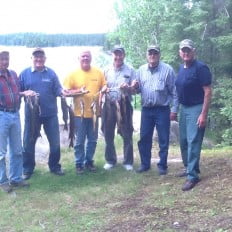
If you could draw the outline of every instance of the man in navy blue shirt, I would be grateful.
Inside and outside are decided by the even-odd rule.
[[[211,83],[212,77],[209,68],[203,63],[195,59],[195,47],[193,41],[186,39],[181,41],[179,47],[179,54],[183,62],[179,69],[176,82],[177,93],[180,106],[180,119],[179,123],[180,131],[180,146],[183,163],[186,169],[186,171],[179,176],[187,176],[187,180],[184,184],[182,188],[183,191],[187,191],[193,188],[199,181],[199,175],[200,171],[199,166],[201,147],[204,135],[209,107],[212,94]]]
[[[64,174],[59,163],[60,159],[60,143],[59,126],[57,114],[57,96],[62,96],[62,88],[58,78],[55,72],[51,69],[45,66],[46,57],[44,50],[40,48],[36,48],[32,54],[33,67],[30,67],[24,70],[20,75],[20,79],[21,91],[30,90],[34,91],[39,97],[39,119],[36,126],[40,128],[42,124],[48,140],[50,148],[50,151],[48,164],[50,171],[56,175],[60,176]],[[33,126],[32,120],[36,120],[31,114],[29,104],[25,104],[25,121],[23,143],[23,167],[24,179],[29,179],[33,173],[35,165],[35,146],[38,136],[32,136],[31,132],[33,131],[31,127]]]

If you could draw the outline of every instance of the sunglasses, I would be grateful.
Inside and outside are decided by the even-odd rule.
[[[149,52],[148,50],[148,55],[158,55],[160,53],[158,51],[154,50],[150,50]]]

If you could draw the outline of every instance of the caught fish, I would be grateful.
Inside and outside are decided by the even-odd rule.
[[[69,141],[70,139],[69,147],[73,147],[74,146],[75,132],[75,117],[73,109],[71,105],[69,107],[68,105],[69,119]]]
[[[80,100],[80,104],[81,116],[82,120],[84,117],[84,102],[82,98]]]
[[[94,100],[91,105],[91,109],[93,114],[93,127],[94,131],[95,131],[97,120],[97,116],[98,118],[97,113],[97,102],[98,101]]]
[[[64,123],[64,130],[68,130],[68,123],[69,109],[68,105],[66,101],[65,97],[61,97],[61,103],[62,115]]]
[[[119,101],[115,101],[116,109],[116,115],[117,123],[118,131],[122,130],[121,129],[122,122],[121,124],[122,121],[121,112]]]
[[[129,134],[133,132],[133,108],[130,101],[129,97],[124,95],[125,96],[121,98],[119,104],[120,104],[120,108],[121,118],[120,124],[118,127],[118,133],[123,136],[127,136]]]
[[[30,120],[30,137],[32,141],[36,141],[38,137],[42,136],[41,135],[40,132],[41,126],[40,117],[41,111],[40,113],[39,96],[37,95],[33,96],[29,96],[25,97],[25,103],[27,108],[28,106],[29,110],[29,119],[27,120]]]

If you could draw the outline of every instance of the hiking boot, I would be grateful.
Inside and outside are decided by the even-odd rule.
[[[196,179],[194,180],[187,180],[182,187],[182,191],[188,191],[195,187],[195,186],[200,180],[201,179]]]
[[[2,190],[3,191],[7,193],[9,193],[13,191],[13,188],[8,184],[10,183],[4,183],[0,185],[0,187]]]
[[[167,169],[161,168],[159,166],[158,171],[159,175],[166,175],[168,171]]]
[[[90,163],[86,163],[85,166],[86,169],[91,172],[96,172],[96,168],[94,164],[92,163],[94,162],[88,162]]]
[[[17,188],[22,188],[31,186],[30,185],[30,184],[24,180],[23,180],[19,182],[13,182],[15,181],[11,182],[10,181],[10,186]]]
[[[186,177],[187,175],[187,170],[185,169],[184,168],[181,172],[176,174],[176,177]]]
[[[136,171],[136,173],[140,173],[138,174],[146,172],[150,170],[150,167],[148,167],[140,166]]]
[[[76,169],[76,174],[79,175],[84,173],[84,168],[81,166],[77,166]]]
[[[58,169],[58,170],[51,171],[51,173],[53,173],[55,175],[60,176],[64,176],[65,174],[63,170],[62,169]]]
[[[31,178],[32,174],[33,173],[24,173],[22,177],[24,179],[22,180],[27,180]]]

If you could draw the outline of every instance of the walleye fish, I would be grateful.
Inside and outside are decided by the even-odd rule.
[[[61,103],[62,115],[64,123],[64,130],[68,130],[68,123],[69,109],[68,105],[66,101],[66,98],[65,97],[61,97]]]
[[[122,135],[123,136],[125,136],[133,132],[133,108],[130,101],[128,96],[123,96],[125,97],[122,97],[119,103],[120,104],[120,108],[121,118],[120,125],[118,131],[118,133]]]
[[[42,136],[41,135],[40,133],[41,127],[40,117],[41,111],[40,113],[39,96],[37,95],[33,96],[29,96],[25,97],[25,103],[27,108],[28,106],[29,110],[29,116],[28,120],[30,121],[30,137],[32,141],[36,141],[38,137]]]
[[[73,108],[71,104],[70,106],[68,106],[69,122],[69,141],[70,139],[69,147],[73,147],[74,146],[75,132],[75,118]]]
[[[91,105],[91,109],[93,114],[93,129],[95,132],[97,120],[98,115],[97,117],[97,102],[98,101],[94,100]]]
[[[84,101],[81,97],[80,102],[81,117],[83,120],[84,116]]]
[[[119,101],[115,101],[116,108],[116,112],[117,126],[119,132],[121,129],[122,121],[121,110]]]

